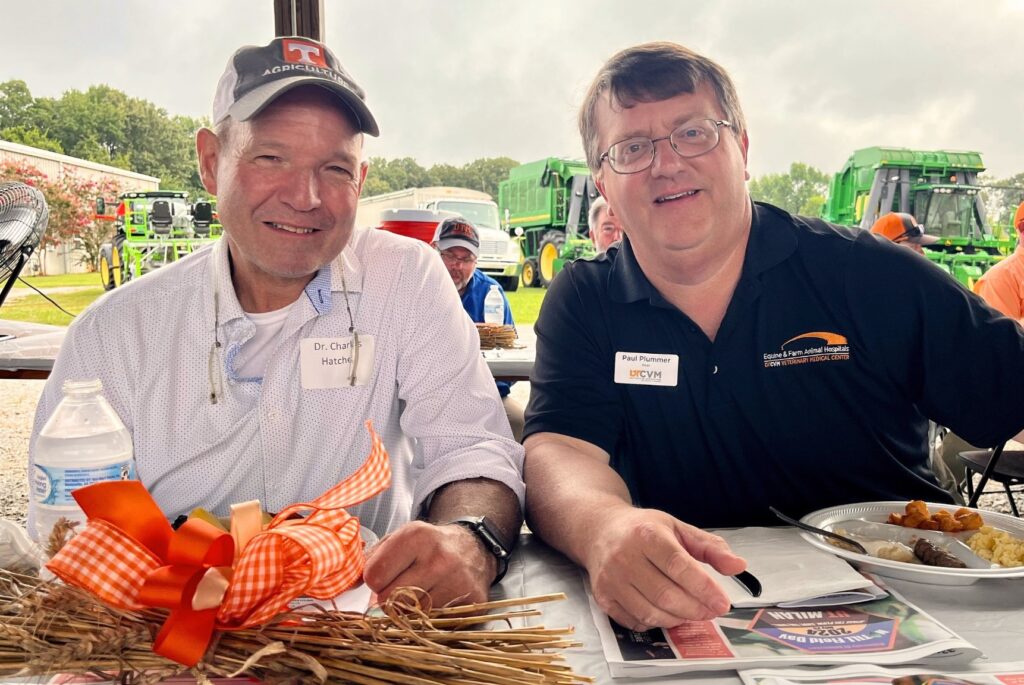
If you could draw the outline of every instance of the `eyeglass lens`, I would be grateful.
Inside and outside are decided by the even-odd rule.
[[[476,261],[476,257],[471,255],[463,258],[458,257],[452,254],[445,252],[440,252],[441,257],[446,263],[453,264],[469,264]]]
[[[687,158],[699,156],[708,152],[716,147],[720,139],[720,127],[731,125],[727,122],[708,119],[699,119],[689,121],[676,128],[667,138],[675,152],[682,157]],[[618,142],[611,146],[606,154],[612,169],[619,173],[635,173],[648,168],[654,161],[657,142],[666,138],[651,139],[644,137],[635,137]]]

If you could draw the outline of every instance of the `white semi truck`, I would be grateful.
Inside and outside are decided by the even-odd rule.
[[[497,280],[504,290],[510,292],[518,288],[522,265],[522,258],[519,242],[510,238],[509,234],[501,229],[497,205],[487,193],[459,187],[435,186],[436,187],[411,188],[359,199],[356,217],[356,227],[374,227],[380,225],[382,212],[391,209],[426,209],[462,215],[479,229],[481,242],[477,268]]]

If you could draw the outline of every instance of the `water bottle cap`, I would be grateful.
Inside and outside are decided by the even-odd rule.
[[[99,393],[102,389],[102,383],[100,379],[91,379],[89,380],[67,380],[63,382],[62,388],[65,395],[74,396],[81,396]]]

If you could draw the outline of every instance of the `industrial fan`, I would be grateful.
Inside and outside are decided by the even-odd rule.
[[[0,183],[0,281],[3,285],[0,291],[0,305],[2,305],[23,267],[39,243],[46,229],[48,220],[48,209],[44,196],[37,189],[19,182]]]

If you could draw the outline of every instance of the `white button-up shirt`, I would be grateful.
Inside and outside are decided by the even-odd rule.
[[[29,460],[35,456],[35,438],[61,398],[63,380],[101,379],[104,393],[132,435],[138,476],[170,520],[199,506],[226,516],[232,503],[259,498],[269,512],[312,499],[356,470],[371,450],[364,421],[371,418],[392,459],[392,488],[351,511],[378,534],[385,534],[418,515],[425,501],[440,485],[481,476],[507,484],[523,504],[522,447],[513,440],[494,382],[479,351],[479,338],[440,259],[426,244],[373,229],[356,230],[340,256],[316,275],[289,314],[263,378],[244,378],[235,373],[234,360],[256,327],[243,313],[231,281],[225,240],[105,295],[73,321],[38,406]],[[356,333],[376,339],[373,360],[360,359],[358,365],[372,363],[372,375],[364,386],[304,390],[300,375],[300,341],[306,338],[350,338],[342,281],[343,269]],[[222,346],[212,373],[208,363],[215,337],[215,299],[219,302],[216,331]],[[210,401],[211,387],[224,389],[216,404]]]

